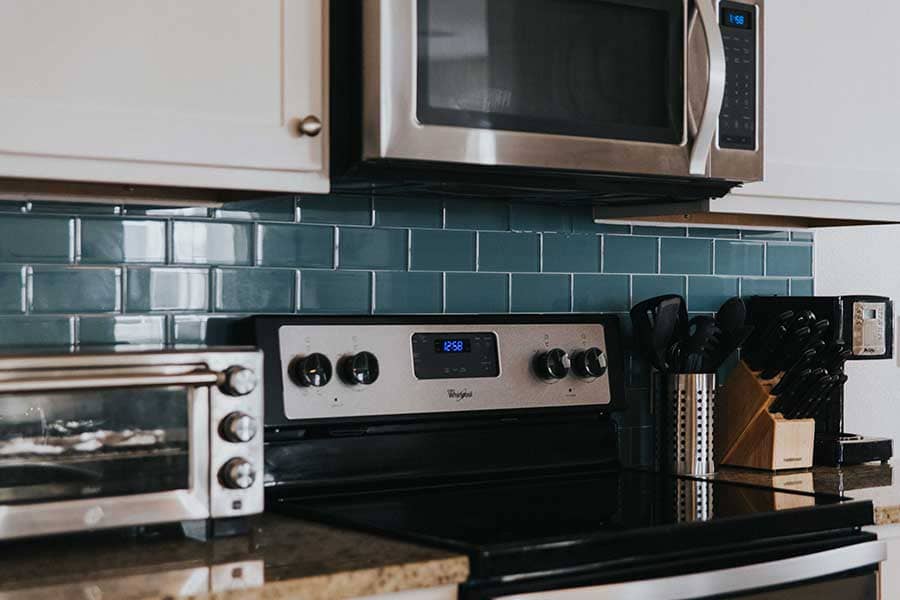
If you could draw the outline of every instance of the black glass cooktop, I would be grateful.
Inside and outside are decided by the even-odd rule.
[[[536,564],[564,566],[683,551],[787,536],[806,535],[871,523],[871,505],[843,501],[837,496],[807,494],[719,482],[682,478],[642,471],[597,472],[552,476],[340,495],[281,498],[275,509],[314,519],[463,551],[472,556],[473,568],[494,572],[523,572],[522,559]]]

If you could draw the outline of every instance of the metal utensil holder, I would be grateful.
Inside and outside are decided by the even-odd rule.
[[[700,476],[714,473],[714,450],[713,446],[714,430],[714,410],[716,390],[716,374],[670,373],[658,378],[660,385],[664,385],[664,393],[659,395],[662,421],[661,426],[661,468],[678,474]]]

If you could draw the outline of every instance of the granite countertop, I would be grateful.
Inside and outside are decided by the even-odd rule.
[[[454,585],[469,578],[468,558],[459,554],[306,522],[298,519],[267,514],[252,518],[251,534],[202,543],[170,534],[138,539],[116,532],[11,542],[0,545],[0,600],[34,600],[50,598],[57,600],[172,600],[186,598],[213,600],[249,600],[301,598],[305,600],[352,598],[409,590]]]
[[[718,480],[736,482],[781,489],[842,495],[855,500],[871,500],[875,510],[875,523],[879,525],[900,523],[900,484],[893,476],[892,466],[888,464],[866,464],[843,467],[814,467],[813,469],[775,473],[730,467],[722,467],[711,477]]]

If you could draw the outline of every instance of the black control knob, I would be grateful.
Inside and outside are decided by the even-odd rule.
[[[539,377],[547,381],[553,381],[561,379],[567,376],[570,368],[570,360],[568,355],[563,349],[555,348],[545,353],[539,354],[534,360],[534,367],[535,371]]]
[[[606,373],[608,365],[607,358],[604,352],[600,348],[593,347],[584,351],[578,352],[574,357],[572,361],[572,367],[574,372],[580,377],[587,379],[598,378],[602,376]]]
[[[333,370],[331,362],[325,355],[318,353],[314,353],[303,357],[297,357],[292,363],[290,369],[290,373],[295,382],[299,385],[304,386],[321,387],[326,385],[331,379],[333,374]]]
[[[351,385],[370,385],[378,379],[379,373],[379,363],[377,357],[370,352],[364,351],[351,356],[345,357],[339,364],[339,374],[344,382]]]

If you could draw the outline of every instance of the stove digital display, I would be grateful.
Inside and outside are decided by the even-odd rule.
[[[467,339],[438,339],[434,341],[435,352],[440,354],[445,353],[466,353],[471,352],[471,340]]]

